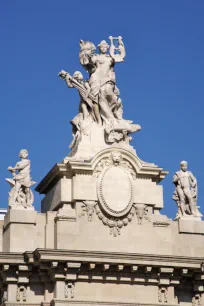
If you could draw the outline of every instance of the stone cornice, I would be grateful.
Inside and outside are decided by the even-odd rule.
[[[112,264],[136,265],[143,266],[166,267],[190,268],[191,269],[201,270],[201,267],[204,261],[204,258],[196,258],[180,256],[164,255],[140,254],[132,254],[108,252],[96,252],[68,250],[59,250],[41,249],[37,249],[32,253],[25,253],[25,259],[30,263],[34,262],[36,263],[52,261],[65,262],[69,261],[74,262],[88,263],[93,262],[97,264],[103,263]]]
[[[42,303],[37,303],[23,302],[5,302],[1,305],[6,306],[40,306],[41,304]]]
[[[159,286],[178,286],[181,282],[183,278],[191,278],[191,282],[194,283],[195,291],[204,292],[204,286],[203,282],[204,276],[203,266],[204,258],[192,258],[185,256],[177,256],[149,254],[131,254],[111,252],[101,252],[81,250],[82,251],[69,250],[37,249],[33,252],[25,252],[24,254],[14,253],[0,253],[0,277],[3,284],[10,283],[26,284],[30,282],[44,282],[68,281],[72,282],[79,281],[85,281],[90,278],[93,282],[102,281],[120,283],[121,281],[125,283],[146,283],[150,282]]]
[[[70,174],[69,173],[68,166],[62,163],[58,163],[53,166],[53,167],[43,179],[37,186],[35,189],[35,190],[41,194],[47,193],[52,187],[62,176]]]
[[[162,304],[160,303],[139,303],[133,302],[135,303],[119,302],[121,301],[114,302],[110,302],[104,301],[106,302],[100,301],[91,301],[73,300],[68,300],[70,301],[59,299],[53,299],[51,302],[51,306],[58,305],[68,305],[66,304],[73,305],[93,305],[110,306],[119,306],[117,305],[126,306],[142,306],[140,305],[147,306],[157,306]],[[171,306],[179,306],[176,304],[171,304]],[[168,303],[165,304],[168,305]]]
[[[0,255],[0,264],[24,264],[25,262],[24,258],[24,254],[22,253],[3,252],[1,252]]]
[[[204,259],[203,257],[194,257],[166,255],[146,254],[140,254],[136,253],[128,254],[124,253],[91,251],[82,250],[78,251],[74,250],[64,250],[42,249],[37,249],[33,252],[17,253],[10,253],[4,252],[0,253],[0,265],[8,264],[9,265],[27,265],[25,264],[38,265],[47,262],[61,262],[82,263],[87,264],[87,263],[116,265],[147,266],[156,267],[183,268],[190,269],[194,270],[198,272],[202,272],[203,267]]]
[[[104,156],[110,153],[115,150],[119,150],[124,156],[128,160],[133,163],[137,173],[138,177],[144,177],[149,176],[147,177],[155,182],[159,182],[169,173],[153,163],[149,163],[141,160],[138,156],[122,148],[114,147],[110,147],[112,148],[102,150],[91,160],[80,161],[74,160],[70,160],[66,163],[58,163],[54,165],[54,166],[43,179],[38,185],[35,190],[41,194],[46,194],[61,177],[66,176],[70,176],[76,174],[89,174],[91,175],[96,165],[100,160]]]

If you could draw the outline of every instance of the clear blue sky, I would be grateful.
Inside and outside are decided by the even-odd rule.
[[[126,62],[116,65],[117,80],[124,106],[124,117],[133,120],[144,128],[134,136],[133,144],[141,158],[157,164],[170,172],[163,182],[165,207],[163,212],[173,219],[176,213],[176,205],[171,198],[173,192],[172,175],[179,167],[180,160],[187,160],[192,171],[198,179],[199,189],[199,204],[204,215],[204,168],[203,164],[204,150],[203,129],[204,119],[204,1],[175,0],[109,1],[47,1],[9,0],[0,2],[0,80],[1,114],[0,126],[1,134],[0,185],[1,207],[7,207],[9,186],[4,179],[10,176],[7,167],[15,164],[18,159],[18,153],[21,148],[28,148],[32,165],[32,178],[39,183],[56,162],[60,162],[69,152],[68,146],[72,140],[70,121],[77,112],[79,101],[76,90],[68,90],[57,74],[62,68],[72,73],[76,70],[83,70],[78,61],[79,39],[89,40],[97,44],[110,35],[123,37],[127,52]],[[35,208],[40,211],[41,197],[35,191]]]

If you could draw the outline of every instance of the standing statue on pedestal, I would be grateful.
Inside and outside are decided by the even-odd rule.
[[[71,122],[74,128],[73,131],[73,141],[70,147],[72,148],[76,146],[80,138],[83,134],[86,135],[95,129],[95,124],[104,130],[104,140],[106,144],[123,143],[129,144],[131,137],[128,135],[141,129],[140,125],[131,123],[132,121],[123,119],[123,107],[119,89],[117,88],[114,67],[115,63],[124,61],[125,53],[125,48],[121,36],[117,37],[110,36],[110,47],[105,40],[102,40],[98,46],[100,52],[96,54],[96,47],[92,42],[80,40],[80,51],[79,56],[80,62],[84,68],[89,74],[89,79],[85,81],[81,73],[79,72],[75,72],[72,78],[66,71],[62,70],[59,74],[60,78],[66,81],[68,87],[74,87],[79,91],[80,99],[81,99],[79,113]],[[117,42],[117,47],[114,46],[115,39]],[[81,110],[82,105],[84,105],[85,110]],[[110,53],[108,53],[109,47],[110,49]]]
[[[177,201],[178,209],[176,219],[178,219],[183,216],[191,215],[196,217],[200,217],[202,216],[200,212],[198,211],[198,207],[196,206],[197,200],[197,193],[198,195],[197,186],[197,181],[196,179],[190,171],[187,171],[187,162],[185,161],[181,161],[180,166],[180,170],[175,173],[173,177],[173,183],[174,183],[176,187],[175,191],[173,195],[173,200]]]
[[[6,180],[12,187],[12,188],[9,194],[9,207],[18,209],[21,208],[33,208],[32,205],[34,201],[34,197],[33,193],[30,188],[33,185],[37,183],[33,181],[30,175],[30,160],[27,159],[28,155],[28,151],[26,149],[22,149],[19,154],[19,157],[22,159],[14,166],[16,167],[8,167],[8,170],[12,173],[13,177],[13,179],[6,179]]]

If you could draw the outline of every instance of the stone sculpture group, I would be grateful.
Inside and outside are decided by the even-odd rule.
[[[130,134],[138,131],[141,129],[140,125],[132,123],[132,121],[123,119],[123,105],[120,96],[120,92],[116,84],[116,79],[114,69],[114,65],[119,62],[123,62],[126,54],[124,44],[121,36],[115,37],[110,36],[110,47],[104,39],[98,45],[99,53],[96,53],[96,47],[92,42],[80,40],[80,49],[79,56],[80,62],[84,69],[88,72],[89,78],[85,80],[81,72],[77,70],[72,76],[67,72],[63,70],[59,73],[60,78],[65,81],[68,87],[77,89],[80,97],[79,112],[71,121],[73,128],[73,140],[70,146],[71,150],[70,159],[72,155],[72,152],[76,151],[78,147],[83,140],[83,137],[90,136],[97,127],[103,132],[104,143],[108,144],[121,145],[124,143],[128,145],[131,139]],[[15,208],[32,209],[34,198],[33,193],[30,187],[36,183],[32,181],[30,174],[30,162],[27,158],[29,153],[25,149],[20,151],[19,155],[21,159],[14,167],[7,168],[12,174],[14,178],[5,180],[12,186],[9,196],[9,208],[13,209]],[[196,179],[191,172],[187,171],[187,162],[183,160],[180,164],[180,170],[175,173],[173,177],[173,182],[175,185],[175,191],[172,198],[177,202],[178,210],[176,219],[183,217],[193,216],[199,218],[202,216],[197,207],[197,183]],[[119,165],[121,156],[112,154],[112,160],[115,165]],[[101,174],[98,167],[93,174],[96,175]],[[113,45],[116,40],[117,46]],[[133,171],[129,168],[130,173]]]
[[[114,69],[115,63],[124,61],[125,53],[125,48],[121,36],[114,38],[110,36],[109,38],[111,42],[110,51],[108,54],[109,46],[105,40],[102,40],[98,46],[100,52],[96,54],[96,47],[92,42],[80,40],[80,51],[79,56],[80,62],[89,75],[89,80],[84,80],[81,72],[76,71],[71,78],[70,74],[63,70],[59,73],[59,76],[66,81],[67,86],[71,88],[75,88],[79,91],[80,99],[79,113],[74,118],[71,122],[73,126],[73,135],[74,137],[70,147],[74,148],[85,134],[90,133],[96,124],[104,130],[105,141],[108,143],[114,143],[122,141],[129,142],[131,139],[129,134],[139,131],[141,129],[140,125],[131,123],[132,121],[123,119],[123,105],[120,96],[120,92],[116,85],[116,81]],[[118,40],[118,47],[114,47],[114,40]]]
[[[130,143],[132,133],[139,131],[141,127],[131,121],[123,119],[123,104],[116,84],[114,65],[125,60],[125,49],[122,37],[110,37],[110,48],[104,40],[99,45],[99,54],[92,42],[80,40],[79,61],[88,73],[85,79],[79,70],[71,74],[63,70],[58,74],[69,88],[77,88],[80,100],[78,114],[72,119],[73,137],[69,154],[61,161],[55,164],[42,179],[35,189],[42,197],[40,214],[34,208],[32,187],[35,183],[31,177],[31,165],[26,149],[21,150],[19,155],[20,159],[15,166],[8,169],[12,177],[5,180],[12,186],[9,195],[9,208],[3,220],[0,220],[0,304],[4,306],[21,306],[25,305],[40,306],[82,306],[86,305],[99,306],[133,306],[137,305],[198,306],[204,305],[204,225],[197,204],[198,193],[196,177],[187,169],[187,162],[181,161],[179,170],[172,176],[175,187],[173,198],[176,202],[178,209],[175,221],[161,212],[164,206],[162,181],[169,172],[153,163],[141,160]],[[60,86],[62,81],[58,79]]]

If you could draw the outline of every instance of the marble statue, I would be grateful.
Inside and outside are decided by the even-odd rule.
[[[120,96],[120,92],[116,84],[116,79],[114,69],[114,63],[123,62],[125,57],[125,47],[121,36],[117,37],[110,36],[110,47],[104,39],[98,45],[99,53],[96,53],[96,47],[92,42],[80,40],[80,51],[79,56],[80,62],[89,75],[88,79],[84,81],[82,73],[77,70],[71,78],[70,74],[63,70],[59,74],[60,78],[64,80],[68,87],[77,89],[80,96],[80,103],[79,112],[70,123],[73,125],[73,140],[70,147],[74,148],[80,140],[81,135],[89,133],[94,127],[93,123],[103,128],[104,132],[105,142],[109,144],[124,142],[129,143],[131,137],[129,134],[139,131],[141,126],[132,122],[132,121],[123,119],[123,105]],[[114,41],[117,41],[117,48],[114,44]]]
[[[186,161],[181,161],[180,164],[180,170],[175,173],[173,177],[173,182],[175,185],[175,191],[173,195],[173,200],[175,200],[176,201],[178,206],[178,210],[176,218],[177,219],[183,216],[191,215],[196,217],[200,217],[202,216],[198,210],[198,207],[196,206],[197,200],[197,196],[198,192],[197,187],[197,181],[193,174],[189,171],[187,171],[187,165],[188,165]]]
[[[33,185],[37,183],[33,181],[30,175],[30,160],[26,157],[28,157],[28,152],[26,149],[22,149],[19,154],[19,157],[22,159],[16,163],[15,167],[8,166],[8,170],[12,173],[14,179],[11,179],[7,178],[6,180],[12,187],[12,188],[9,194],[9,207],[12,208],[32,208],[32,205],[34,201],[34,196],[32,190],[29,188]]]
[[[62,79],[66,81],[67,86],[70,88],[75,88],[78,90],[80,98],[79,112],[71,121],[71,123],[73,127],[73,140],[71,144],[70,143],[70,148],[74,147],[80,134],[82,133],[84,124],[85,122],[85,125],[90,124],[93,120],[97,122],[100,126],[102,124],[99,109],[98,104],[96,100],[91,94],[90,96],[90,91],[91,89],[88,82],[83,79],[83,76],[81,72],[77,71],[72,76],[68,73],[63,70],[59,73],[59,74]]]

